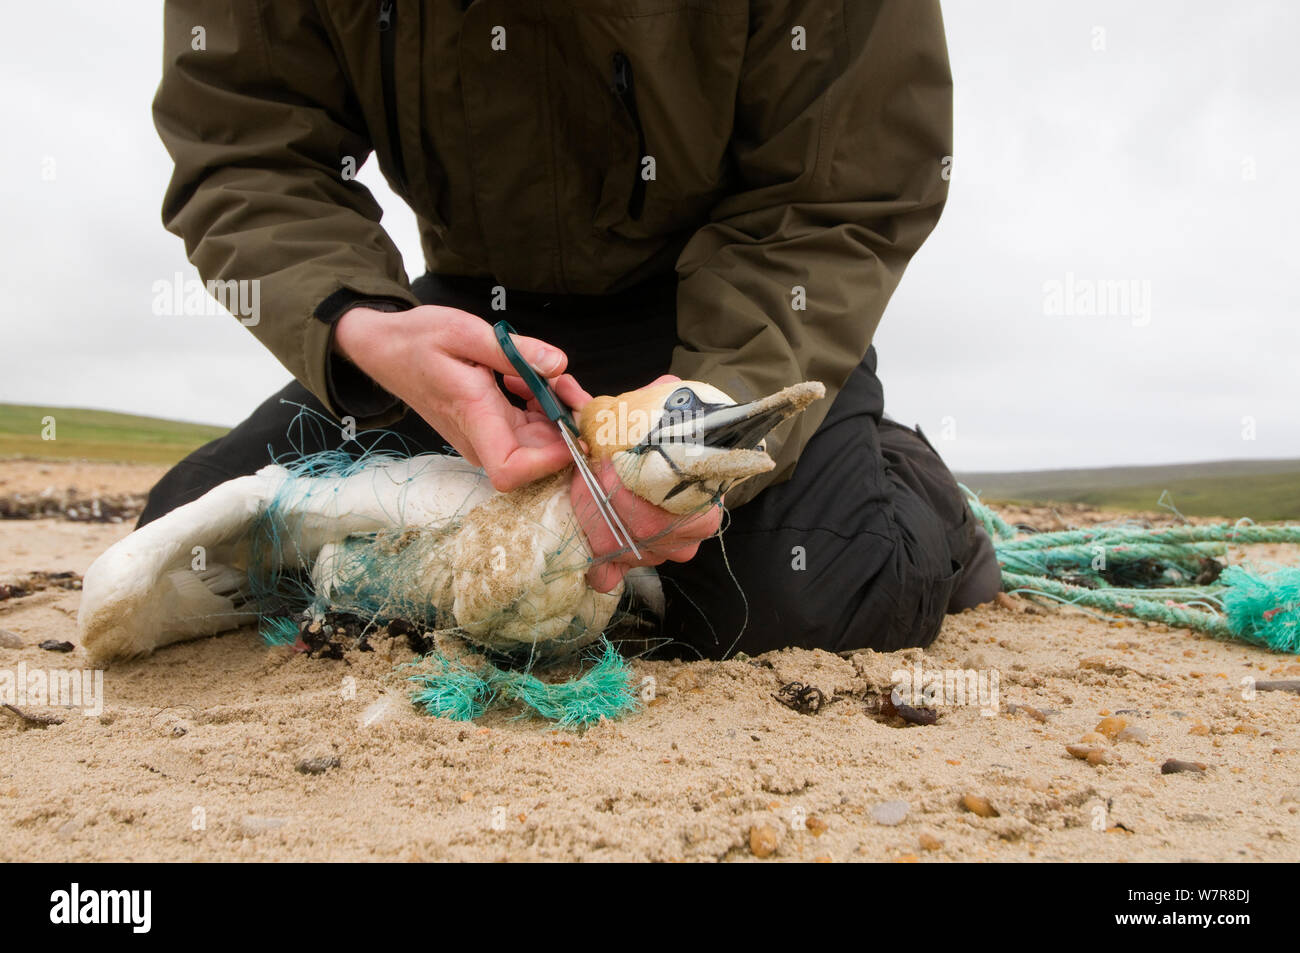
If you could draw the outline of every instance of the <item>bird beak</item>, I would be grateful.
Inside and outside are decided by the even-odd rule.
[[[783,420],[800,412],[826,392],[820,382],[804,382],[784,389],[767,397],[746,403],[712,410],[700,416],[694,423],[695,438],[705,446],[723,450],[740,449],[751,450],[757,447],[767,434]]]

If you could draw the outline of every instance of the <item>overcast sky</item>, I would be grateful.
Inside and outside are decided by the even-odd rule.
[[[944,5],[956,92],[956,145],[950,202],[937,230],[912,264],[876,338],[889,413],[907,423],[920,423],[955,469],[1018,469],[1300,456],[1300,86],[1295,67],[1300,5],[1292,2],[1034,2],[1030,0],[951,0]],[[161,61],[161,3],[79,3],[9,6],[0,37],[4,174],[0,179],[5,226],[0,237],[0,401],[103,408],[233,425],[289,376],[231,317],[155,317],[151,310],[153,282],[189,269],[180,240],[162,230],[158,210],[171,165],[151,125],[149,108]],[[359,177],[376,192],[412,277],[423,270],[413,218],[368,163]],[[1088,313],[1088,292],[1104,282],[1123,282],[1130,295],[1122,315]]]

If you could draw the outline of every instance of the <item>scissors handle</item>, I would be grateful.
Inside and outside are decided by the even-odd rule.
[[[510,336],[517,333],[507,321],[503,320],[494,324],[494,331],[499,344],[508,359],[537,399],[545,415],[559,426],[579,474],[586,484],[600,513],[617,544],[629,548],[639,561],[641,554],[635,542],[602,489],[598,480],[570,434],[574,437],[579,436],[579,431],[571,415],[547,382],[522,356]]]
[[[567,428],[575,437],[580,433],[570,413],[547,382],[524,358],[510,336],[517,333],[507,321],[501,320],[494,325],[494,331],[498,342],[507,358],[536,398],[544,414],[552,421]]]

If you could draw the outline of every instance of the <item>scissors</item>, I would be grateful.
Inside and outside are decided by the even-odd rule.
[[[642,558],[637,546],[616,512],[576,442],[579,431],[571,414],[545,379],[522,356],[510,336],[517,333],[507,321],[503,320],[493,325],[496,338],[502,350],[538,402],[545,416],[556,424],[574,461],[576,468],[596,503],[598,509],[616,543],[629,549],[638,560]]]

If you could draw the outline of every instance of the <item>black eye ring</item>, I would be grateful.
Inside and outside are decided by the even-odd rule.
[[[667,409],[680,410],[699,406],[700,400],[693,390],[687,386],[676,390],[669,397],[665,405]]]

